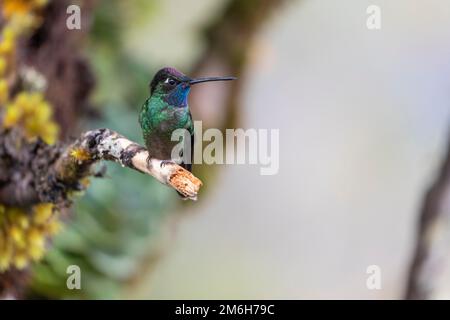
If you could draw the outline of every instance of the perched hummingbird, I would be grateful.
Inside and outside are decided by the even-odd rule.
[[[167,161],[171,161],[172,148],[180,142],[171,140],[172,132],[177,129],[187,129],[191,136],[191,159],[193,159],[194,128],[192,118],[188,104],[188,96],[192,85],[205,82],[214,81],[225,81],[237,79],[234,77],[210,77],[193,79],[185,75],[174,68],[166,67],[157,72],[150,84],[150,96],[143,105],[139,117],[139,122],[143,132],[143,137],[149,153],[149,157]],[[192,161],[188,162],[179,164],[191,172]]]

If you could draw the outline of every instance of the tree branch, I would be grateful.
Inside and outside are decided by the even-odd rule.
[[[154,159],[148,159],[148,151],[143,147],[133,142],[121,135],[108,129],[98,129],[83,133],[77,140],[67,147],[55,146],[49,146],[39,140],[26,144],[19,130],[6,132],[0,135],[0,171],[5,174],[0,174],[0,203],[12,206],[29,206],[41,202],[52,202],[56,204],[61,204],[68,201],[70,192],[84,189],[81,179],[94,174],[91,168],[94,163],[104,160],[117,162],[121,165],[152,176],[162,183],[172,187],[188,199],[196,200],[202,182],[191,173],[175,163]],[[10,146],[21,146],[19,149]]]
[[[196,200],[198,192],[203,183],[191,173],[180,166],[173,162],[168,162],[157,159],[148,159],[149,155],[147,150],[143,147],[131,141],[119,134],[108,129],[98,129],[84,133],[81,137],[65,150],[61,157],[57,161],[55,167],[56,176],[59,180],[69,184],[78,181],[83,177],[90,174],[90,167],[95,161],[104,160],[114,161],[120,163],[123,167],[127,167],[152,176],[160,182],[173,188],[189,199]]]
[[[409,277],[405,294],[405,299],[431,299],[433,292],[437,289],[439,282],[439,278],[449,261],[450,215],[450,138],[446,157],[436,181],[426,194],[421,212],[418,228],[418,233],[415,251],[409,273]]]

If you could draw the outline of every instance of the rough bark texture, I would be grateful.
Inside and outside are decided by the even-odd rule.
[[[21,130],[12,129],[0,132],[0,203],[10,206],[26,207],[39,202],[57,202],[56,193],[60,193],[60,191],[53,190],[50,182],[55,180],[48,174],[52,165],[59,156],[61,152],[61,148],[48,146],[39,139],[34,142],[28,143],[22,134]],[[58,190],[62,189],[55,184]]]

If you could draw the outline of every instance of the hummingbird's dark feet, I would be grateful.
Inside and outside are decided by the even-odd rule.
[[[172,163],[172,161],[170,160],[162,160],[160,164],[160,167],[163,168],[168,164]]]

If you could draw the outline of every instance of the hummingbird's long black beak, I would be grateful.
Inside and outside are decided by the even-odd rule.
[[[228,81],[238,79],[235,77],[205,77],[203,78],[191,79],[189,82],[190,85],[206,82],[217,81]]]

